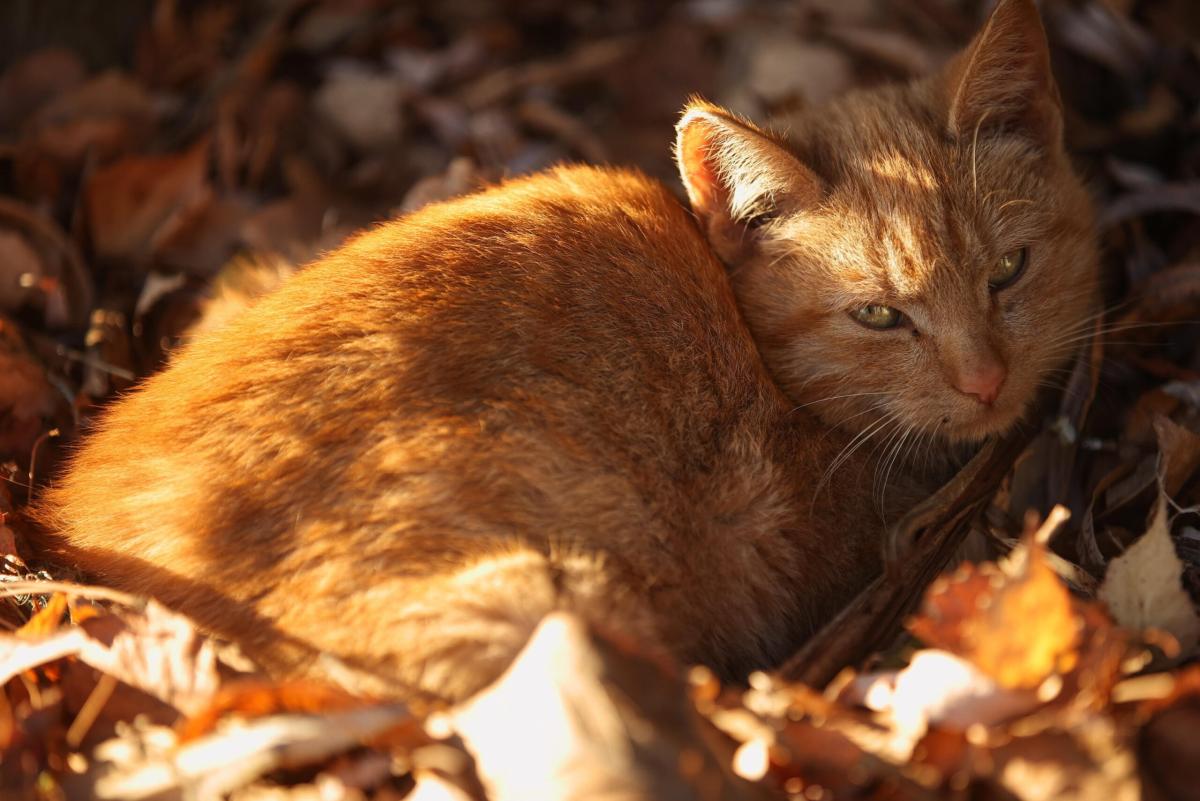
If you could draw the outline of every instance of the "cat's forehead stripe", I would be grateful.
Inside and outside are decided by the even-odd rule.
[[[867,158],[866,171],[877,179],[897,182],[909,188],[927,191],[937,190],[937,180],[928,165],[894,151]]]

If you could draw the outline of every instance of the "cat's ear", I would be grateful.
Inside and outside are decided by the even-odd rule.
[[[768,223],[779,214],[798,211],[818,201],[822,193],[821,180],[779,142],[752,124],[721,108],[699,100],[693,100],[686,106],[676,129],[676,161],[691,204],[716,252],[727,264],[736,265],[752,254],[758,240],[755,230]]]
[[[952,136],[970,141],[981,133],[1003,130],[1027,137],[1047,148],[1056,149],[1061,145],[1062,133],[1061,102],[1051,69],[1046,35],[1033,0],[999,0],[988,20],[967,48],[950,62],[940,76],[948,105],[948,125]]]

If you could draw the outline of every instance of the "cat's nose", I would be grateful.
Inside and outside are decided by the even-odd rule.
[[[997,360],[989,360],[982,363],[973,365],[963,370],[955,383],[957,389],[965,394],[975,397],[978,401],[986,405],[991,405],[996,399],[1006,378],[1007,372],[1003,364]]]

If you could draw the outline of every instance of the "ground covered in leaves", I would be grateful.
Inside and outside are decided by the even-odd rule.
[[[1067,140],[1097,197],[1108,307],[1052,402],[1025,432],[990,448],[893,535],[897,567],[777,675],[755,675],[749,689],[721,687],[701,669],[682,675],[593,637],[569,619],[547,618],[509,674],[470,705],[456,710],[415,710],[358,697],[349,689],[271,684],[230,646],[212,641],[156,602],[81,585],[69,566],[38,563],[22,511],[105,400],[156,368],[184,335],[222,266],[246,251],[303,261],[363,225],[496,179],[571,159],[636,165],[670,182],[672,125],[685,97],[697,92],[758,119],[860,86],[925,73],[966,41],[986,10],[975,0],[848,0],[639,2],[411,2],[289,0],[228,2],[14,0],[0,9],[5,54],[0,79],[0,477],[0,795],[7,799],[548,798],[546,764],[574,764],[573,787],[620,787],[633,798],[1180,799],[1200,796],[1200,623],[1200,223],[1200,7],[1189,0],[1047,0],[1043,6],[1067,113]],[[933,578],[968,527],[989,541],[998,559]]]

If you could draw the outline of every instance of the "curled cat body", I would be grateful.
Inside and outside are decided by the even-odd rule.
[[[920,82],[855,94],[791,122],[789,137],[778,137],[705,102],[688,106],[678,128],[677,154],[692,214],[658,183],[626,170],[565,167],[429,207],[373,229],[303,269],[242,313],[200,332],[163,370],[109,408],[39,507],[51,549],[103,582],[158,598],[232,640],[277,675],[324,676],[326,655],[381,680],[387,692],[450,700],[465,699],[497,676],[548,611],[569,609],[603,630],[737,679],[782,660],[878,572],[881,529],[931,488],[903,465],[922,453],[980,441],[1016,424],[1051,371],[1061,367],[1095,302],[1096,265],[1089,203],[1062,150],[1060,114],[1040,23],[1030,0],[1002,0],[983,31],[944,71]]]

